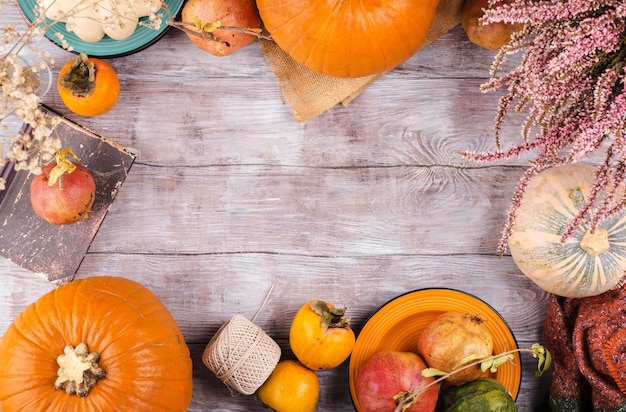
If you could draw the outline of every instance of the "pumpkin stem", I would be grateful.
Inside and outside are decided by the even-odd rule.
[[[94,352],[90,352],[86,343],[82,342],[75,347],[71,345],[66,345],[64,349],[64,354],[59,356],[57,360],[59,367],[57,380],[55,382],[55,389],[64,390],[70,395],[74,394],[80,397],[85,397],[95,385],[99,379],[105,377],[105,372],[98,364],[99,358],[99,354]]]
[[[317,300],[311,303],[311,308],[315,313],[321,317],[321,327],[326,328],[330,327],[333,328],[345,328],[349,326],[350,322],[350,318],[344,316],[347,309],[346,307],[340,308],[330,308],[326,302],[319,300]]]
[[[87,97],[92,94],[95,89],[95,83],[96,71],[95,64],[92,62],[87,63],[88,55],[82,51],[72,64],[70,69],[60,80],[61,86],[72,91],[72,94],[77,97]]]
[[[608,250],[610,246],[608,239],[608,231],[605,229],[597,229],[595,230],[587,230],[584,234],[580,242],[580,247],[587,253],[592,257],[594,257]]]
[[[55,158],[56,166],[51,169],[48,178],[47,186],[53,186],[59,179],[60,185],[60,189],[63,190],[63,182],[62,177],[66,174],[70,174],[74,172],[77,166],[70,160],[66,158],[69,156],[76,160],[80,160],[69,147],[64,149],[58,150],[55,154]]]

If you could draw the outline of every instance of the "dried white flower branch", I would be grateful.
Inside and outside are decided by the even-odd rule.
[[[46,17],[46,11],[62,0],[38,0],[33,10],[34,18],[32,22],[24,20],[24,24],[18,27],[14,24],[0,25],[0,170],[9,162],[17,170],[27,170],[35,174],[41,173],[42,165],[52,160],[55,152],[61,148],[60,139],[52,133],[59,118],[43,110],[41,106],[41,97],[38,93],[40,75],[55,63],[45,46],[52,45],[44,36],[47,30],[73,18],[80,10],[82,3],[77,4],[65,11],[60,11],[60,5],[53,19]],[[124,0],[125,8],[118,8],[119,1],[94,0],[93,7],[102,7],[108,9],[110,16],[104,24],[124,23],[127,8],[136,2],[149,0]],[[161,0],[157,0],[156,6],[152,6],[150,15],[137,24],[157,30],[163,25],[162,16],[156,12],[163,9],[170,15],[169,9]],[[0,13],[4,14],[2,10],[11,7],[19,8],[18,0],[0,0]],[[71,45],[66,41],[61,33],[54,33],[55,37],[64,49],[72,51]],[[28,63],[21,57],[26,54],[36,56],[37,63]],[[11,126],[21,123],[27,126],[16,132]],[[0,190],[4,190],[5,183],[4,174],[0,178]]]

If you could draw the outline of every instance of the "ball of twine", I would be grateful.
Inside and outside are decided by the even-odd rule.
[[[265,382],[276,366],[281,356],[281,350],[278,344],[259,327],[241,315],[235,315],[227,322],[223,324],[208,344],[202,356],[203,363],[225,384],[230,388],[247,395],[251,395]]]

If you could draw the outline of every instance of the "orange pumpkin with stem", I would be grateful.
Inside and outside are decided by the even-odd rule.
[[[77,280],[59,287],[43,296],[24,310],[9,327],[0,340],[0,408],[3,412],[22,411],[137,411],[170,412],[187,410],[192,394],[192,364],[188,348],[181,332],[170,313],[154,294],[140,284],[124,278],[103,276]]]
[[[439,0],[331,0],[325,1],[303,0],[257,0],[257,6],[264,25],[277,45],[299,63],[316,72],[336,77],[359,77],[382,73],[393,68],[408,59],[422,46],[434,19]]]

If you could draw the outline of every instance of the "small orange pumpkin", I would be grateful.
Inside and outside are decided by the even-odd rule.
[[[154,294],[136,282],[121,277],[92,277],[67,283],[46,294],[30,305],[17,317],[0,340],[0,408],[3,412],[22,411],[105,411],[146,412],[187,411],[192,395],[192,364],[188,348],[181,332],[170,313]]]
[[[393,68],[411,57],[422,45],[433,22],[439,0],[331,0],[325,1],[303,0],[256,0],[262,21],[276,44],[296,61],[314,71],[336,77],[359,77],[382,73]]]

